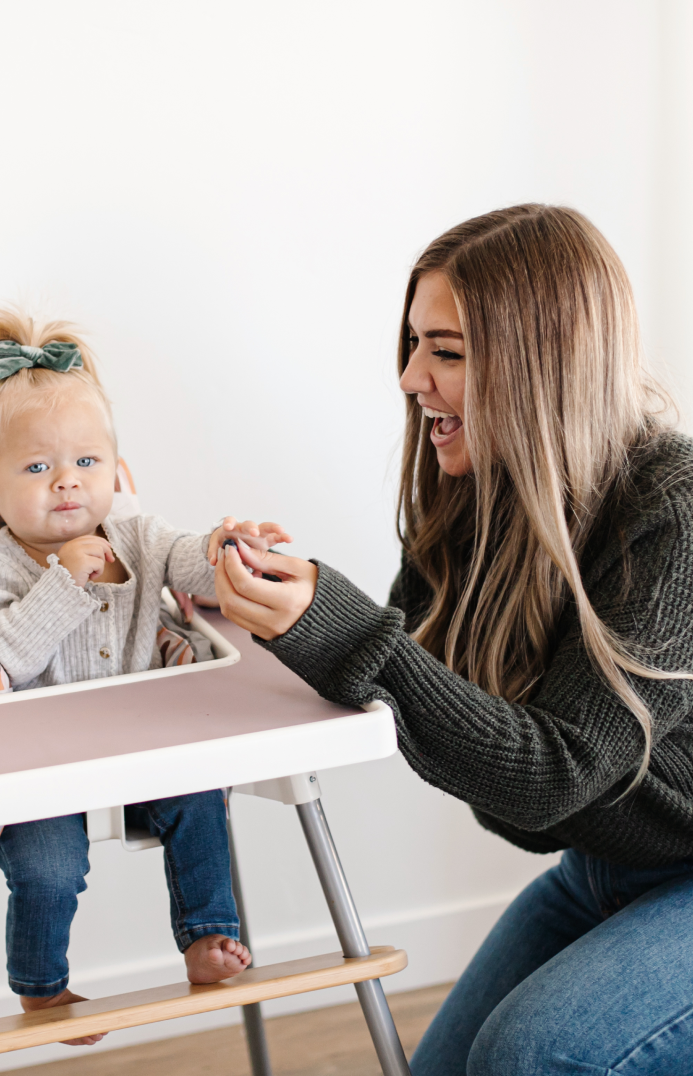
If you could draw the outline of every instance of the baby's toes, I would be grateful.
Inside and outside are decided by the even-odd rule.
[[[232,970],[237,973],[245,968],[249,962],[249,957],[248,950],[238,942],[228,938],[223,947],[223,953],[224,959],[227,969]],[[244,959],[244,954],[248,954],[248,959]]]

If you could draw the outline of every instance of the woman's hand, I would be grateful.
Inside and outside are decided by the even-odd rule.
[[[241,538],[235,538],[238,547],[228,546],[220,550],[216,562],[215,584],[222,614],[243,628],[268,641],[288,631],[301,617],[312,603],[317,583],[318,571],[315,565],[305,560],[253,549]],[[278,576],[281,582],[274,582],[260,578],[263,573]],[[248,571],[247,566],[252,569],[252,575]]]
[[[273,545],[281,543],[291,543],[293,539],[279,524],[272,522],[266,522],[259,525],[249,520],[239,524],[234,516],[225,517],[221,525],[211,534],[208,549],[208,558],[211,565],[215,566],[217,562],[218,550],[223,546],[223,542],[230,538],[236,539],[240,538],[249,546],[261,552],[265,552]]]

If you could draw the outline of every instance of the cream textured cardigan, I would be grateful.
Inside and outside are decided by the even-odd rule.
[[[161,656],[155,644],[162,588],[165,584],[182,591],[214,597],[214,571],[206,557],[210,536],[175,530],[159,517],[139,515],[121,522],[109,516],[103,526],[111,545],[130,577],[124,584],[88,582],[85,588],[78,587],[55,554],[49,555],[49,569],[40,567],[13,538],[7,525],[0,529],[0,663],[8,674],[13,689],[25,689],[98,678],[161,667]]]

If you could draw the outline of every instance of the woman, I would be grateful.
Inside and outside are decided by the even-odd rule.
[[[381,608],[330,567],[240,548],[257,575],[247,575],[237,549],[229,548],[217,575],[222,609],[327,698],[352,704],[382,698],[395,712],[401,751],[424,780],[470,803],[481,825],[534,853],[565,849],[561,863],[528,886],[498,922],[433,1022],[411,1062],[414,1076],[534,1076],[545,1073],[693,1074],[693,634],[693,443],[664,427],[662,397],[644,373],[633,297],[624,269],[604,237],[578,212],[528,204],[471,220],[433,241],[413,270],[406,297],[400,348],[401,388],[409,395],[401,490],[403,562],[388,608]],[[280,576],[282,585],[259,578],[260,570]]]

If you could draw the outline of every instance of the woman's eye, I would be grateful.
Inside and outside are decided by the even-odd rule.
[[[82,457],[77,460],[77,466],[82,467],[89,467],[95,464],[96,462],[95,458],[91,457]]]
[[[451,360],[460,360],[464,357],[458,353],[453,352],[446,349],[439,349],[433,352],[434,355],[442,359]]]
[[[35,474],[40,473],[48,469],[48,465],[44,463],[37,463],[30,465],[27,469],[30,473]]]

